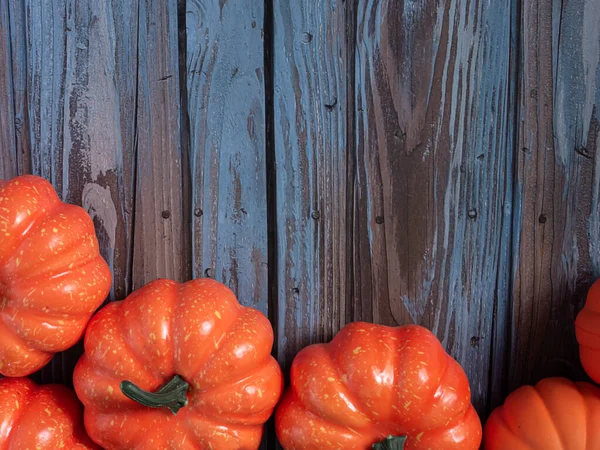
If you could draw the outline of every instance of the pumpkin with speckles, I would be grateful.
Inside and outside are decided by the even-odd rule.
[[[600,389],[589,383],[581,382],[575,383],[564,378],[548,378],[542,380],[534,386],[523,386],[509,395],[503,405],[495,409],[486,423],[484,431],[484,450],[600,450]]]
[[[108,266],[101,256],[92,220],[83,208],[61,202],[50,183],[39,177],[26,175],[0,182],[0,374],[15,377],[29,375],[46,365],[54,354],[72,347],[81,337],[92,314],[107,297],[111,284],[111,274]]]
[[[23,450],[27,449],[46,450],[66,449],[73,450],[99,449],[88,437],[83,426],[82,407],[72,390],[60,385],[47,385],[39,386],[27,378],[2,378],[0,382],[0,450]]]
[[[255,308],[241,306],[231,290],[219,282],[207,278],[195,280],[182,284],[162,279],[150,283],[136,291],[123,301],[108,304],[90,322],[84,340],[85,352],[75,368],[74,379],[75,390],[83,403],[86,429],[93,440],[108,450],[174,449],[187,450],[207,449],[232,450],[258,449],[262,437],[263,425],[271,415],[283,389],[282,371],[271,354],[274,336],[270,321]]]
[[[598,280],[591,286],[587,296],[585,305],[578,315],[575,322],[576,334],[580,350],[580,359],[583,366],[587,373],[595,382],[600,383],[600,280]]]
[[[466,375],[458,363],[447,354],[435,336],[425,328],[418,326],[388,327],[355,321],[345,326],[330,343],[312,345],[301,350],[291,365],[291,384],[276,411],[276,432],[285,450],[315,450],[319,449],[340,450],[390,449],[401,450],[474,450],[479,449],[482,434],[480,421],[470,401],[470,388]]]

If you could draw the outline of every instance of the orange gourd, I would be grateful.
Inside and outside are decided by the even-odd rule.
[[[563,378],[548,378],[541,381],[536,385],[521,387],[509,395],[504,404],[495,410],[487,421],[484,431],[484,450],[600,450],[600,389],[588,383],[575,383]]]
[[[20,176],[7,181],[0,180],[0,371],[2,375],[16,377],[31,374],[46,365],[53,355],[72,346],[79,340],[90,317],[108,295],[111,284],[110,269],[100,255],[93,223],[88,214],[80,207],[64,203],[60,200],[50,183],[36,176]]]
[[[580,359],[583,366],[587,373],[595,382],[600,383],[600,280],[597,280],[589,290],[584,308],[581,310],[576,319],[576,335],[580,349]]]
[[[52,450],[63,449],[74,450],[99,449],[88,437],[83,426],[82,407],[72,390],[60,385],[47,385],[39,386],[27,378],[2,378],[0,382],[0,449],[5,450]]]
[[[417,450],[478,450],[481,442],[481,423],[470,401],[470,390],[467,378],[459,364],[446,353],[437,338],[425,328],[413,325],[395,328],[359,322],[355,322],[344,327],[330,343],[313,345],[305,348],[294,359],[291,370],[291,385],[276,411],[276,432],[285,450],[311,450],[324,449],[365,450],[371,448]]]
[[[263,425],[270,416],[280,396],[283,386],[281,369],[270,353],[273,342],[273,330],[267,318],[258,310],[240,305],[231,291],[224,285],[210,279],[200,279],[181,284],[167,280],[156,280],[134,292],[122,302],[114,302],[103,308],[91,321],[85,336],[85,352],[76,366],[74,377],[75,390],[85,406],[85,426],[93,440],[108,450],[125,449],[130,450],[175,448],[183,450],[206,449],[225,450],[258,448],[261,440]]]

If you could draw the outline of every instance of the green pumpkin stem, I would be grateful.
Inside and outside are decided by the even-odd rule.
[[[407,438],[406,436],[392,436],[390,435],[384,440],[378,443],[373,444],[372,449],[377,450],[404,450],[404,448]]]
[[[186,395],[189,385],[185,380],[178,375],[176,375],[154,393],[146,391],[131,382],[126,380],[121,382],[120,389],[124,395],[142,405],[153,408],[168,408],[173,414],[177,414],[178,411],[188,403]]]

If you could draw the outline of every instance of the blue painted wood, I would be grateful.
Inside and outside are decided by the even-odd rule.
[[[520,88],[519,149],[517,153],[514,239],[514,303],[511,324],[512,343],[508,381],[511,389],[521,384],[535,382],[544,376],[559,375],[580,379],[584,376],[579,362],[573,322],[583,304],[588,286],[600,275],[600,123],[598,119],[600,104],[600,0],[581,0],[551,3],[535,0],[528,0],[523,3],[522,19],[523,39],[522,75]]]
[[[31,171],[31,164],[30,160],[31,156],[29,145],[29,122],[27,88],[27,46],[25,12],[25,2],[22,0],[8,0],[8,9],[10,21],[10,32],[11,64],[3,67],[12,67],[13,110],[14,116],[15,139],[17,156],[17,167],[19,173],[27,173]]]
[[[0,179],[7,179],[17,174],[17,155],[13,90],[13,77],[12,68],[10,64],[12,57],[9,8],[7,2],[3,2],[0,6],[0,62],[4,63],[5,70],[0,71]]]
[[[187,38],[187,108],[189,112],[190,135],[191,211],[193,266],[193,276],[208,276],[228,284],[236,293],[241,303],[267,311],[267,227],[265,121],[265,95],[263,37],[264,3],[250,0],[206,1],[192,0],[187,2],[185,14]]]
[[[352,301],[349,288],[352,284],[350,264],[351,250],[346,246],[351,235],[348,205],[351,186],[347,178],[351,162],[348,145],[348,135],[352,133],[351,113],[348,109],[348,74],[352,69],[346,34],[346,6],[343,0],[304,0],[294,2],[275,0],[273,5],[274,127],[276,191],[277,295],[277,355],[286,370],[299,349],[310,343],[330,339],[352,314],[346,308]]]
[[[63,200],[83,206],[94,220],[102,253],[112,269],[115,280],[111,298],[122,298],[131,287],[130,278],[132,235],[132,188],[133,124],[136,81],[137,19],[137,3],[72,1],[49,2],[26,2],[25,9],[27,13],[24,28],[27,45],[27,79],[26,88],[20,84],[15,88],[15,99],[22,99],[26,90],[28,102],[16,108],[17,114],[26,114],[30,120],[31,158],[27,156],[28,140],[22,137],[20,146],[23,154],[20,171],[26,173],[31,159],[31,171],[52,181]],[[73,367],[81,351],[79,346],[55,357],[51,365],[42,370],[42,380],[70,383]],[[19,12],[19,4],[12,2],[13,9]],[[47,14],[50,9],[61,14]]]

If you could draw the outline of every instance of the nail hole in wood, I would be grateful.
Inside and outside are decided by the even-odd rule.
[[[212,278],[212,268],[207,268],[205,271],[205,276],[209,278]]]
[[[311,215],[311,217],[315,220],[319,220],[321,216],[319,211],[313,211]]]
[[[194,211],[194,215],[197,217],[199,217],[203,216],[203,210],[199,208],[196,208]]]
[[[378,224],[383,224],[384,222],[384,217],[382,216],[378,216],[375,218],[375,222]]]
[[[477,213],[476,209],[472,208],[468,210],[468,217],[472,219],[478,218],[477,217]]]
[[[477,336],[472,336],[470,342],[471,340],[471,346],[474,347],[478,347],[481,339],[481,337]]]
[[[163,219],[166,219],[170,218],[171,214],[170,211],[166,210],[161,212],[163,213],[161,214]]]
[[[539,218],[538,219],[539,223],[541,224],[545,224],[547,222],[547,218],[544,214],[540,214]]]

